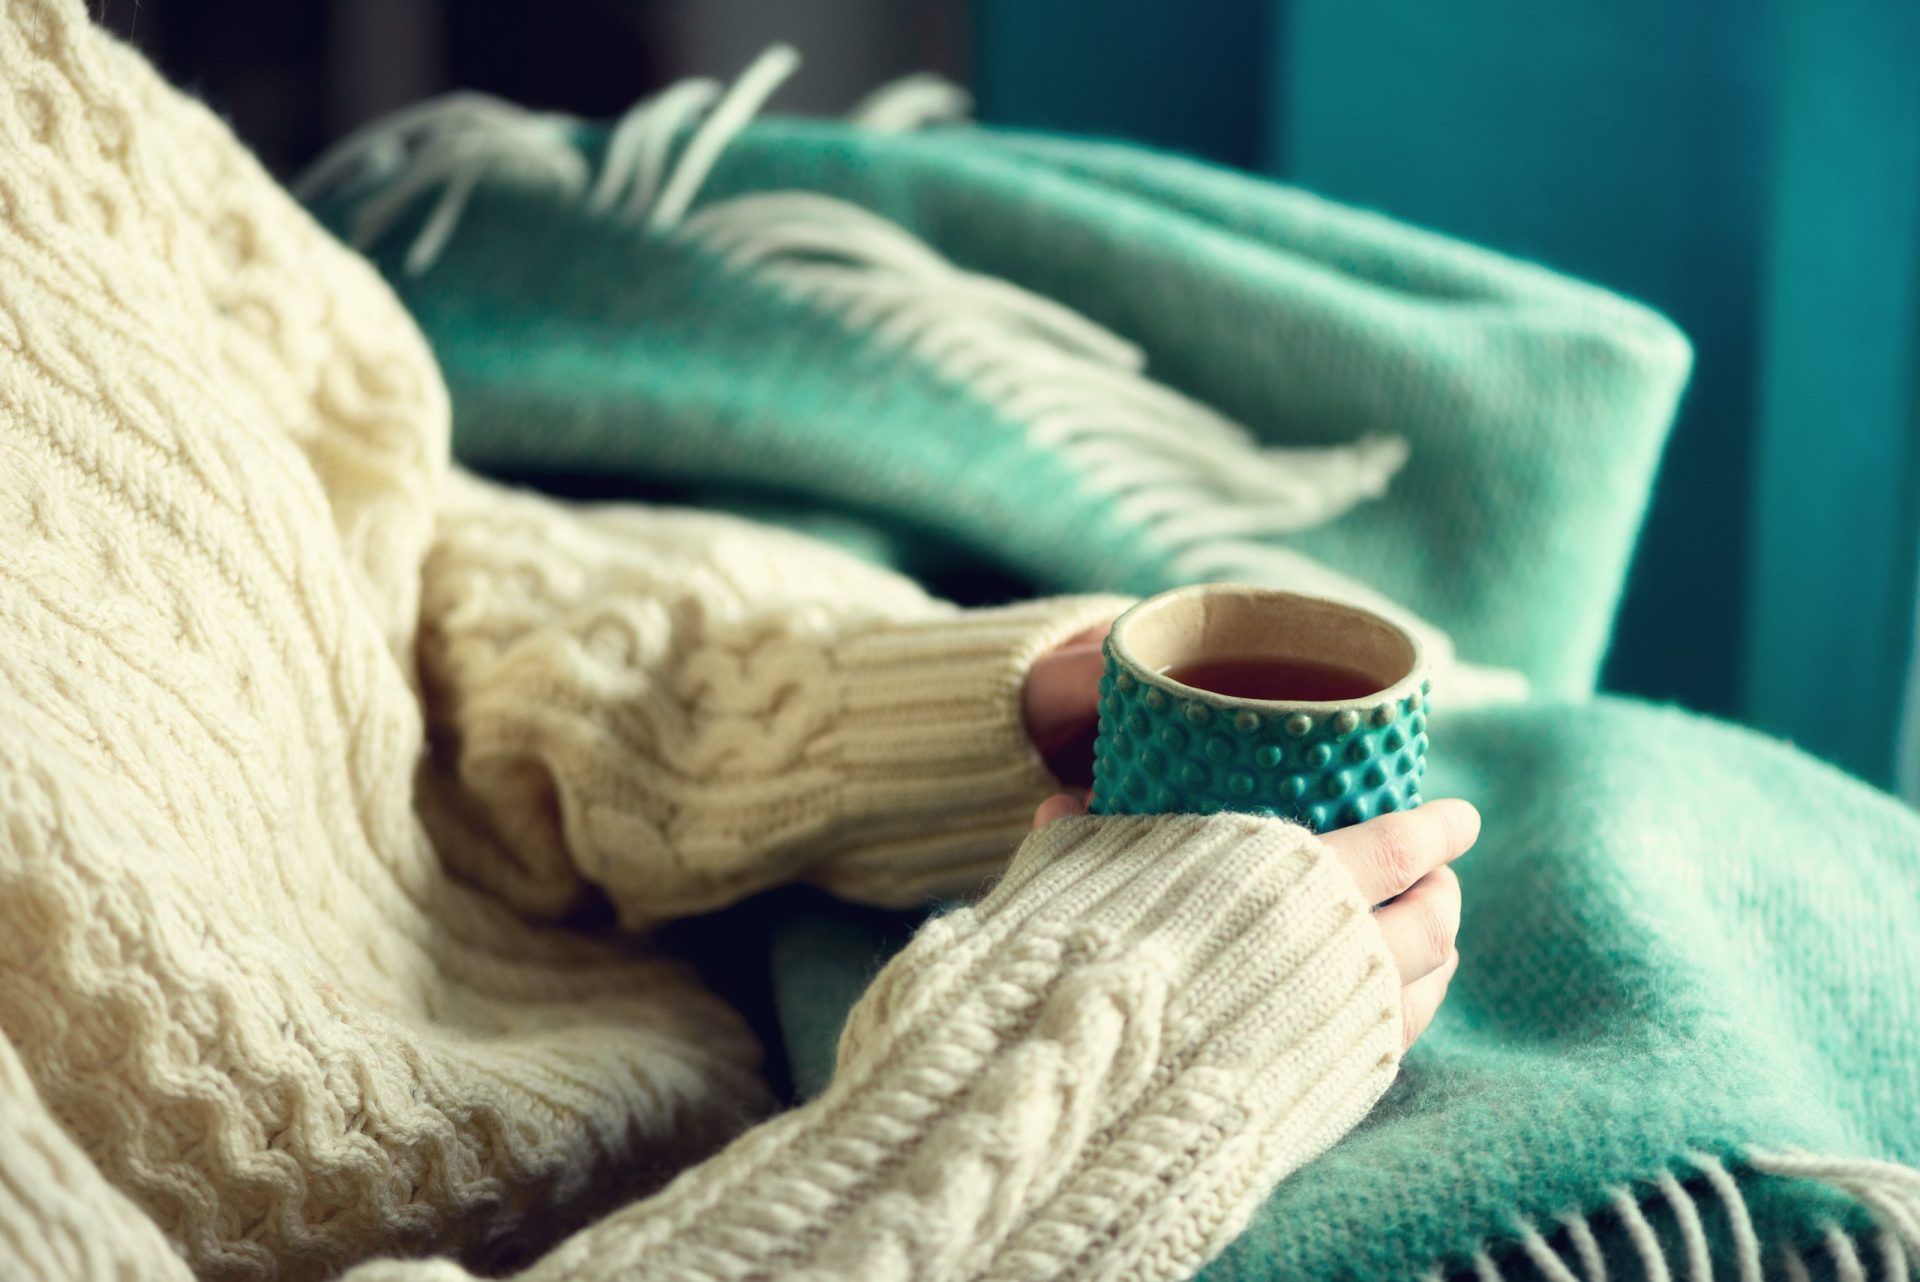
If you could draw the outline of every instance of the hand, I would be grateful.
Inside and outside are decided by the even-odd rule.
[[[1029,737],[1057,779],[1083,800],[1092,783],[1093,747],[1098,725],[1099,684],[1104,667],[1103,644],[1110,625],[1103,624],[1074,636],[1034,662],[1023,687],[1023,712]]]
[[[1460,959],[1455,943],[1461,915],[1461,887],[1449,864],[1472,847],[1480,831],[1480,815],[1471,804],[1459,799],[1441,799],[1322,835],[1321,839],[1336,852],[1374,908],[1376,920],[1401,975],[1402,1041],[1410,1047],[1429,1024],[1445,996]],[[1034,827],[1086,811],[1084,803],[1071,795],[1056,795],[1036,810]]]

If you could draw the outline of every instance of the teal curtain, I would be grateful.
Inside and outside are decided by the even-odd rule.
[[[1903,682],[1913,680],[1916,510],[1920,508],[1920,97],[1920,5],[1907,0],[1834,4],[1799,0],[1786,5],[1772,143],[1774,167],[1762,272],[1765,286],[1756,382],[1759,390],[1749,625],[1754,642],[1746,663],[1746,704],[1762,723],[1880,781],[1892,773]]]
[[[1609,688],[1678,702],[1775,731],[1879,784],[1892,783],[1913,645],[1920,550],[1920,4],[1910,0],[1619,0],[1543,5],[1526,0],[1231,0],[1180,7],[1138,0],[975,0],[976,92],[987,121],[1129,137],[1243,166],[1590,279],[1660,307],[1695,340],[1698,366],[1662,469],[1604,677]]]

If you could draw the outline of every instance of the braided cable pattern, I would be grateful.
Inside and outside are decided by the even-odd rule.
[[[1399,1061],[1397,976],[1357,889],[1330,853],[1305,829],[1241,815],[1062,820],[1028,838],[1004,882],[981,904],[937,918],[884,970],[849,1020],[835,1082],[820,1100],[764,1124],[668,1188],[580,1233],[520,1276],[526,1282],[616,1279],[911,1279],[1186,1278],[1233,1236],[1276,1182],[1344,1134],[1389,1084]],[[384,1262],[364,1265],[347,1282],[466,1282],[464,1275]]]
[[[325,1277],[373,1249],[466,1249],[483,1259],[495,1237],[564,1229],[553,1209],[601,1191],[614,1167],[643,1188],[765,1106],[752,1040],[677,964],[537,932],[449,877],[413,814],[412,779],[424,743],[411,666],[419,580],[445,461],[445,394],[418,335],[368,267],[327,241],[201,108],[166,91],[140,59],[93,32],[80,5],[25,0],[0,14],[0,648],[0,1038],[44,1111],[204,1277]]]
[[[1394,986],[1362,907],[1318,843],[1293,828],[1188,819],[1048,829],[982,906],[943,919],[893,966],[851,1029],[842,1079],[820,1103],[756,1129],[652,1198],[637,1199],[736,1132],[767,1103],[744,1026],[671,957],[532,926],[511,909],[553,911],[594,882],[636,923],[714,903],[793,874],[885,901],[992,870],[1047,783],[1019,728],[1018,683],[1033,654],[1114,610],[1100,598],[963,613],[804,541],[692,514],[568,511],[449,471],[446,396],[419,335],[369,268],[325,238],[207,113],[90,25],[78,0],[10,0],[0,8],[0,1218],[0,1277],[299,1279],[428,1251],[453,1259],[369,1264],[363,1277],[454,1278],[519,1266],[611,1206],[622,1206],[532,1265],[534,1276],[992,1275],[1172,1277],[1222,1241],[1271,1183],[1351,1123],[1392,1074]]]
[[[932,599],[907,580],[811,540],[705,512],[621,509],[575,512],[457,475],[449,486],[438,539],[428,559],[421,650],[437,758],[451,764],[435,787],[486,813],[491,830],[442,839],[443,853],[526,912],[564,913],[591,882],[610,895],[629,926],[706,911],[798,875],[867,901],[908,904],[942,891],[972,892],[1003,860],[1055,783],[1029,745],[1020,714],[1020,685],[1032,659],[1074,633],[1112,618],[1124,600],[1090,595],[967,612]]]

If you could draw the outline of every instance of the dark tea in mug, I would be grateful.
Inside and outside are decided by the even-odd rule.
[[[1251,656],[1222,656],[1173,666],[1163,670],[1163,675],[1186,686],[1234,698],[1292,702],[1330,702],[1362,699],[1380,689],[1379,678],[1331,663],[1312,660]]]

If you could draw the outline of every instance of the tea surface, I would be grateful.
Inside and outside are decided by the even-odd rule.
[[[1258,700],[1326,702],[1361,699],[1382,689],[1382,684],[1368,675],[1341,666],[1314,661],[1242,656],[1223,656],[1168,668],[1162,674],[1183,684],[1225,696]]]

